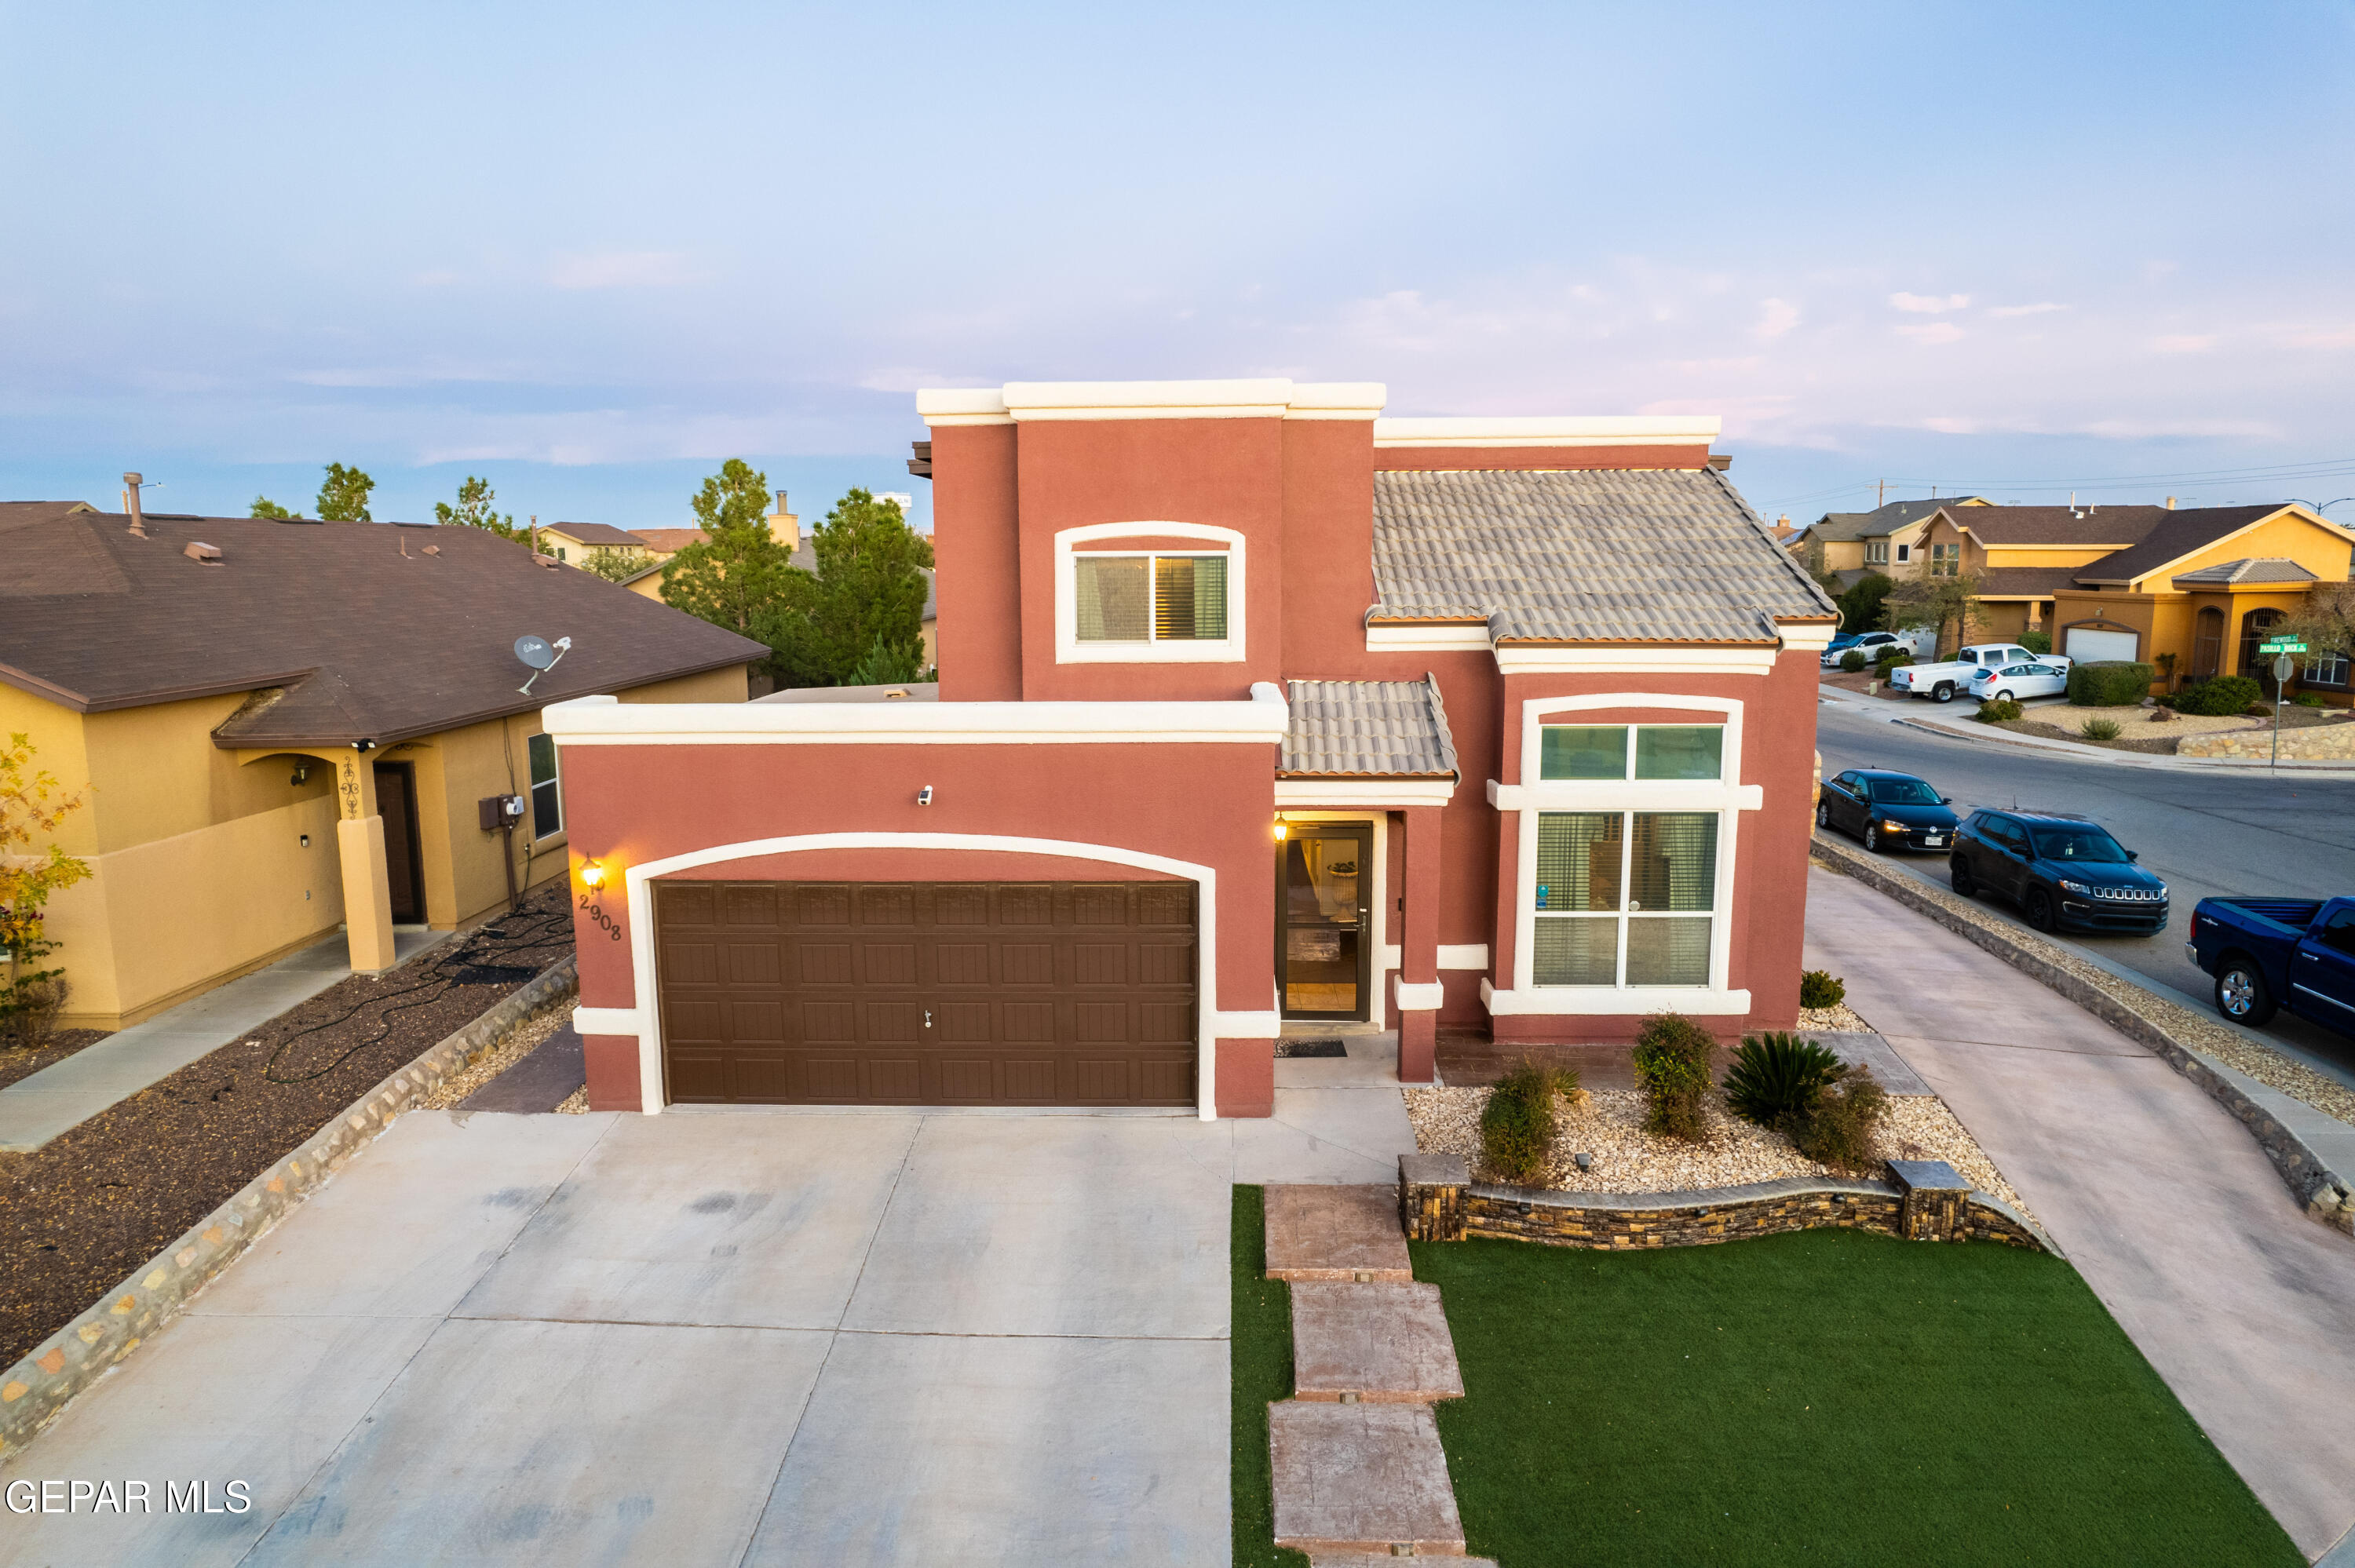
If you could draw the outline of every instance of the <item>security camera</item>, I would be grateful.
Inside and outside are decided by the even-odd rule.
[[[373,738],[360,738],[352,743],[354,750],[364,754],[376,748],[377,743]]]
[[[921,806],[928,806],[932,802],[933,788],[929,784],[921,789],[917,796],[916,803]]]

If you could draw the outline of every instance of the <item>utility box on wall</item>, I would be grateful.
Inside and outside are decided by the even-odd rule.
[[[491,832],[514,826],[520,822],[526,811],[526,800],[522,795],[508,794],[484,798],[478,800],[478,819],[482,831]]]

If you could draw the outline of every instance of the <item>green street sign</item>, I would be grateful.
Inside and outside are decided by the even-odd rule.
[[[2270,653],[2286,652],[2303,652],[2307,651],[2307,644],[2300,641],[2277,641],[2262,643],[2260,652]]]

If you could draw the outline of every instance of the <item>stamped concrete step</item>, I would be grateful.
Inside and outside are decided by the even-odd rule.
[[[1317,1552],[1309,1558],[1309,1568],[1398,1568],[1401,1561],[1413,1561],[1413,1556],[1431,1556],[1430,1552],[1404,1556],[1390,1552]],[[1451,1556],[1445,1555],[1448,1568],[1496,1568],[1496,1560],[1491,1556]]]
[[[1275,1543],[1311,1553],[1357,1553],[1463,1556],[1465,1540],[1432,1410],[1422,1404],[1315,1403],[1295,1400],[1269,1406]]]
[[[1423,1403],[1463,1396],[1465,1391],[1438,1286],[1426,1283],[1303,1283],[1294,1286],[1291,1296],[1297,1400],[1327,1402]]]
[[[1322,1553],[1309,1555],[1310,1568],[1396,1568],[1396,1564],[1412,1557],[1385,1552],[1379,1553],[1352,1552],[1337,1554]],[[1443,1554],[1450,1568],[1498,1568],[1497,1560]]]
[[[1296,1282],[1411,1282],[1410,1258],[1398,1216],[1397,1189],[1392,1186],[1280,1184],[1265,1188],[1267,1277]]]

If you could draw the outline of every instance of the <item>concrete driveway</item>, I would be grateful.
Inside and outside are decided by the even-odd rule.
[[[2025,1198],[2112,1313],[2222,1451],[2310,1558],[2355,1526],[2355,1244],[2304,1216],[2250,1135],[2228,1113],[2147,1050],[1969,943],[1854,881],[1811,870],[1805,962],[1845,978],[1849,1001],[1954,1109]]]
[[[1233,1181],[1365,1181],[1412,1141],[1396,1089],[1328,1085],[1283,1092],[1277,1119],[1247,1125],[1138,1114],[675,1111],[660,1117],[410,1113],[6,1466],[0,1480],[147,1481],[155,1513],[0,1514],[0,1563],[735,1565],[1223,1563],[1229,1559],[1229,1211]],[[209,1482],[216,1507],[242,1480],[250,1511],[165,1514],[166,1483]]]

